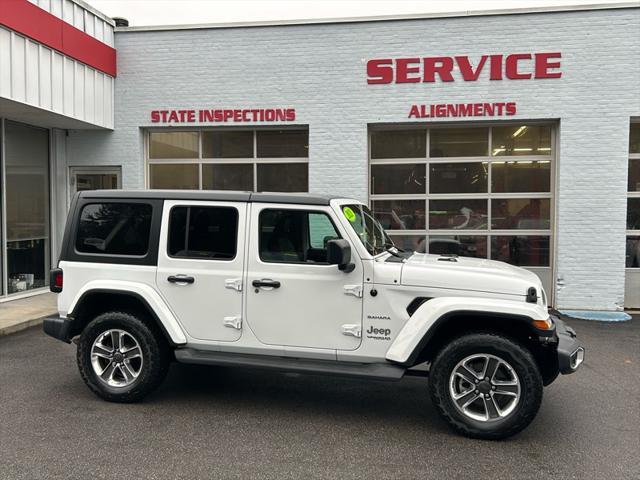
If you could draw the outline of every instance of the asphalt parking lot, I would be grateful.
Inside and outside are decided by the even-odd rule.
[[[425,380],[411,376],[397,383],[370,382],[256,371],[174,365],[164,385],[143,403],[130,405],[109,404],[95,397],[82,383],[75,365],[75,348],[45,336],[38,327],[0,339],[0,479],[197,478],[439,478],[532,478],[621,479],[640,478],[640,317],[631,321],[619,324],[569,321],[587,347],[587,359],[579,373],[561,378],[546,390],[542,406],[535,423],[517,437],[501,442],[470,440],[453,434],[436,414],[425,391]]]

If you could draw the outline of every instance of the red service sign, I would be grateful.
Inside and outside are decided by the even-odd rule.
[[[500,102],[488,103],[468,103],[446,104],[433,104],[411,105],[408,118],[412,119],[458,117],[474,117],[485,116],[489,117],[508,116],[514,116],[517,112],[517,106],[515,102]]]
[[[151,123],[158,123],[231,123],[254,122],[288,122],[295,121],[296,117],[296,113],[294,108],[277,108],[255,109],[205,109],[155,110],[151,111]]]
[[[477,81],[483,71],[488,71],[489,80],[501,80],[505,79],[516,80],[561,78],[560,64],[561,52],[543,52],[541,53],[519,53],[506,55],[500,54],[482,55],[474,64],[468,56],[458,56],[372,59],[367,62],[367,84],[415,83],[452,82],[457,80],[470,81]]]

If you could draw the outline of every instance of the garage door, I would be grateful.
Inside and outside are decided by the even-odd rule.
[[[554,125],[531,123],[493,125],[417,126],[395,125],[371,126],[369,134],[370,180],[369,190],[371,208],[387,229],[396,244],[406,250],[439,254],[445,253],[500,260],[529,269],[540,277],[547,292],[552,296],[553,194],[555,162]]]

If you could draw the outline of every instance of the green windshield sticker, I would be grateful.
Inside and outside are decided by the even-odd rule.
[[[354,211],[349,207],[344,207],[343,210],[343,212],[345,216],[350,222],[354,222],[356,219],[356,215]]]

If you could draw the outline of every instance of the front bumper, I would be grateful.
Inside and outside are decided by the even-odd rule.
[[[575,372],[584,361],[585,349],[581,342],[577,338],[575,331],[556,316],[552,316],[554,322],[556,326],[556,331],[558,339],[557,353],[558,357],[558,365],[560,373],[565,374],[570,374]]]
[[[73,320],[69,318],[64,318],[57,315],[55,316],[48,317],[43,320],[43,329],[45,333],[55,338],[70,344],[73,330]]]

